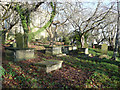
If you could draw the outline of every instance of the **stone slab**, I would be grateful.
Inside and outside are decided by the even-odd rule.
[[[52,60],[48,60],[46,61],[42,61],[33,65],[38,66],[39,66],[39,69],[46,72],[47,73],[48,73],[52,71],[56,70],[62,67],[62,63],[63,61]]]

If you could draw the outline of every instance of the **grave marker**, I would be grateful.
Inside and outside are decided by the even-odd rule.
[[[107,54],[108,50],[108,45],[106,44],[102,44],[101,53],[103,54]]]
[[[15,37],[16,41],[16,47],[19,48],[23,48],[24,44],[23,41],[24,43],[23,39],[24,39],[22,34],[21,33],[17,33]]]

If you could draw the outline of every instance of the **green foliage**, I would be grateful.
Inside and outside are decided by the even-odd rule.
[[[65,45],[69,45],[70,43],[69,37],[63,37],[63,41]]]
[[[79,55],[77,58],[69,56],[67,57],[61,57],[64,62],[65,63],[73,67],[81,68],[82,70],[86,70],[86,69],[91,72],[93,72],[93,73],[86,82],[85,84],[87,85],[87,88],[93,88],[93,84],[94,86],[94,88],[102,87],[105,88],[117,88],[118,83],[120,83],[119,79],[120,79],[119,67],[118,66],[120,65],[120,61],[112,61],[108,59],[104,59],[94,58],[95,57],[91,58],[87,57],[84,55]],[[100,54],[100,49],[89,49],[89,53],[90,51],[93,55],[94,52],[95,56],[99,54]],[[107,52],[110,53],[112,52]]]
[[[0,67],[0,81],[2,78],[1,79],[2,75],[6,74],[5,73],[5,69],[1,66]]]
[[[80,41],[81,37],[81,35],[82,33],[78,31],[74,31],[73,35],[73,39],[77,41]]]

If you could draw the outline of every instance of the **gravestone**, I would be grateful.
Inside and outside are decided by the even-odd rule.
[[[68,46],[69,50],[68,48],[69,51],[73,50],[73,46]]]
[[[33,64],[34,65],[38,68],[39,71],[43,71],[47,73],[52,72],[50,71],[56,70],[62,67],[62,62],[64,61],[51,60],[46,60],[48,61],[43,61]]]
[[[15,36],[16,42],[16,47],[19,48],[23,48],[24,46],[24,38],[22,34],[21,33],[17,33]]]
[[[73,50],[77,50],[77,46],[73,46]]]
[[[108,45],[106,44],[102,44],[101,52],[102,54],[106,54],[107,56],[108,49]]]

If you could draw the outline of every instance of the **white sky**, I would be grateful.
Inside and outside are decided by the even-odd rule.
[[[117,2],[117,0],[13,0],[11,1],[16,1],[14,2],[19,1],[25,1],[23,2],[28,1],[33,1],[31,2],[38,1],[45,1],[49,2],[52,1],[65,2],[79,2],[77,1],[84,2],[99,2],[97,1],[104,2]],[[0,0],[1,1],[6,2],[10,2],[11,0]],[[120,0],[118,0],[119,2]]]

